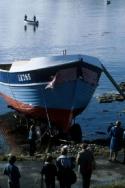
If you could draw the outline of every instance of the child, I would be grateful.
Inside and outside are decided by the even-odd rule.
[[[53,162],[53,157],[50,155],[48,155],[46,160],[45,163],[44,163],[41,171],[42,179],[43,181],[43,177],[44,175],[45,179],[46,188],[55,188],[55,176],[57,176],[57,170],[56,166]]]

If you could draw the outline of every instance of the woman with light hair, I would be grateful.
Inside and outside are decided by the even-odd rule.
[[[112,127],[109,134],[110,134],[111,139],[110,142],[110,156],[109,161],[115,161],[113,162],[117,161],[118,152],[120,151],[122,146],[123,132],[123,128],[121,128],[121,121],[116,121],[115,126]]]

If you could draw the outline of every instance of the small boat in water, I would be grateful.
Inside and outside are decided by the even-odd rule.
[[[26,23],[30,25],[37,26],[39,25],[39,22],[37,21],[29,20],[25,20],[25,24]]]
[[[0,64],[0,93],[10,107],[23,114],[28,117],[41,119],[41,121],[48,121],[58,129],[67,132],[72,125],[72,120],[78,115],[84,111],[89,103],[98,84],[99,80],[102,70],[101,63],[99,59],[91,56],[83,55],[59,55],[57,56],[50,56],[34,58],[24,61],[15,61],[11,63],[7,64]]]
[[[37,19],[36,21],[36,16],[33,17],[33,20],[29,20],[27,17],[27,15],[24,16],[24,21],[25,23],[30,25],[37,26],[39,25],[39,21]]]

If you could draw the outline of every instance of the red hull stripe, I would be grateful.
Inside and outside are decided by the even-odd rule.
[[[68,130],[70,127],[72,122],[72,118],[74,117],[83,111],[85,109],[78,109],[71,111],[73,110],[61,109],[47,109],[39,107],[34,107],[30,105],[26,104],[23,103],[13,99],[12,98],[5,95],[1,94],[5,100],[8,104],[9,105],[13,108],[19,112],[23,113],[24,114],[29,117],[38,118],[40,118],[44,120],[48,120],[47,116],[47,112],[49,118],[50,124],[52,124],[58,128],[60,128],[64,130],[64,131],[68,131]]]

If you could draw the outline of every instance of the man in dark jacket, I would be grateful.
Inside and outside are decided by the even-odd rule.
[[[45,180],[46,188],[55,188],[55,178],[57,175],[57,170],[56,166],[53,162],[53,157],[50,155],[48,155],[46,160],[44,164],[43,165],[41,172],[42,178],[42,182],[43,180],[43,176],[45,176]]]
[[[95,160],[94,162],[94,157],[92,152],[91,152],[89,148],[88,150],[88,145],[85,143],[84,142],[82,151],[79,152],[76,159],[77,165],[78,163],[80,173],[82,177],[83,185],[82,187],[85,188],[89,188],[90,186],[90,181],[93,169],[94,165],[93,167]]]

